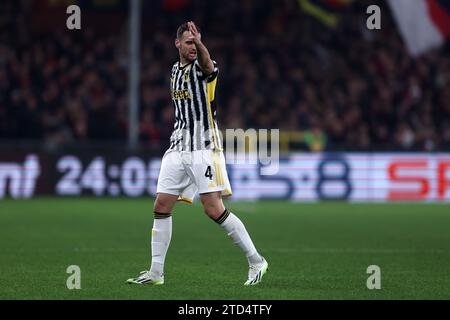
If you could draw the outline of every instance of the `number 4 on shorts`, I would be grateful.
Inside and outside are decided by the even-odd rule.
[[[208,177],[211,181],[212,179],[212,177],[211,166],[208,166],[205,173],[205,177]]]

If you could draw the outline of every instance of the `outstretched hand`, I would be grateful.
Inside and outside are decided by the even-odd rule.
[[[195,45],[197,53],[198,61],[200,68],[207,76],[211,74],[214,70],[214,64],[206,47],[201,41],[201,35],[194,23],[194,22],[190,21],[186,24],[188,24],[188,28],[190,35],[189,40],[193,41]]]
[[[194,23],[195,22],[190,21],[189,23],[188,21],[188,26],[189,32],[190,32],[192,36],[192,40],[196,43],[199,43],[201,40],[201,35],[198,31]]]

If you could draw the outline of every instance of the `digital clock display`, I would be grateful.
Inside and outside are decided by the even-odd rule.
[[[72,155],[68,155],[60,158],[57,162],[56,166],[58,171],[61,175],[56,184],[55,188],[56,194],[70,196],[81,195],[90,192],[97,196],[109,195],[112,196],[124,195],[132,197],[136,197],[146,195],[154,195],[156,191],[156,185],[160,161],[154,159],[147,162],[138,157],[131,157],[127,158],[121,163],[108,163],[104,157],[99,156],[95,157],[89,162],[84,165],[80,158]]]

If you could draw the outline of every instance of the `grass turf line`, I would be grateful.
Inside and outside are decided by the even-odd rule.
[[[124,281],[149,267],[153,201],[151,199],[38,198],[24,201],[0,200],[0,262],[0,299],[281,299],[450,299],[450,213],[447,205],[422,204],[362,204],[332,203],[302,204],[279,201],[269,201],[250,203],[228,201],[227,206],[241,218],[258,248],[269,261],[269,271],[260,286],[244,287],[248,269],[246,259],[218,225],[206,217],[200,205],[177,204],[174,213],[172,242],[166,260],[165,286],[129,286]],[[368,290],[366,286],[368,265],[381,266],[381,290]],[[77,264],[81,269],[81,290],[68,290],[66,267]]]

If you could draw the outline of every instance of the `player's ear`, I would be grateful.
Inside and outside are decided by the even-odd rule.
[[[175,45],[177,49],[179,49],[181,44],[180,40],[177,38],[175,40]]]

